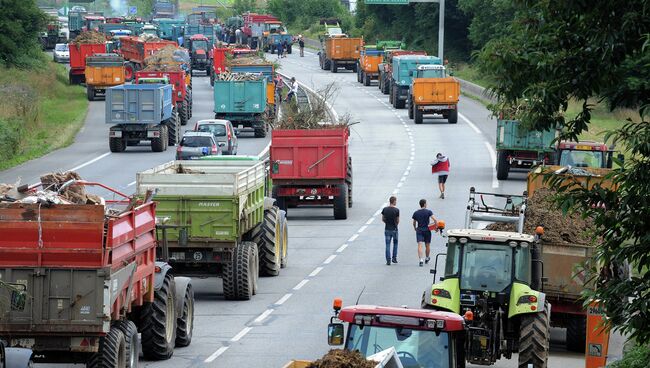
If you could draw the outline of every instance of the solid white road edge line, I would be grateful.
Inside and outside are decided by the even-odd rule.
[[[498,188],[499,186],[499,182],[497,178],[496,167],[496,162],[497,160],[495,151],[491,144],[486,141],[484,143],[489,153],[492,164],[492,172],[493,176],[492,181],[492,188]]]
[[[478,127],[466,117],[463,114],[459,113],[458,112],[458,116],[462,119],[477,133],[481,135],[482,135],[482,133]]]
[[[221,347],[217,350],[204,361],[206,363],[210,363],[225,352],[229,347],[228,346],[224,346],[222,347]]]

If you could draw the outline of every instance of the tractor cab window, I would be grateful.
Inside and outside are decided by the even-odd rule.
[[[206,50],[208,49],[208,45],[207,41],[203,40],[195,40],[197,41],[192,41],[193,47],[195,49],[201,49]]]
[[[367,357],[389,348],[394,347],[404,368],[441,368],[450,366],[450,343],[448,333],[443,331],[436,335],[435,331],[425,330],[418,330],[401,327],[392,328],[384,327],[351,325],[346,349],[357,350],[362,354]]]
[[[421,78],[443,78],[447,77],[445,69],[428,69],[424,70],[419,70],[418,73],[418,77]]]
[[[591,151],[569,150],[562,150],[560,156],[560,165],[565,166],[569,165],[575,167],[600,168],[603,162],[603,152],[599,151]]]
[[[460,257],[460,243],[455,243],[453,244],[449,244],[447,248],[446,261],[445,272],[444,274],[446,278],[453,275],[457,275],[459,271]]]
[[[492,291],[499,292],[504,290],[511,283],[512,265],[512,248],[507,245],[498,245],[478,243],[467,243],[464,248],[462,264],[461,281],[460,285],[461,289],[481,291]]]
[[[530,285],[531,279],[531,264],[530,245],[524,248],[518,246],[515,250],[515,279]]]

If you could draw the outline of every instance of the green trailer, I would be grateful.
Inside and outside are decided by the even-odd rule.
[[[556,161],[554,159],[555,148],[554,141],[557,136],[557,130],[541,131],[526,129],[519,121],[515,120],[497,119],[496,143],[497,159],[496,168],[498,180],[507,180],[511,168],[528,169],[538,164],[550,164]]]
[[[157,205],[158,238],[160,242],[159,256],[171,264],[176,274],[194,277],[221,277],[223,281],[223,290],[226,300],[247,300],[257,293],[257,276],[276,276],[287,263],[287,229],[286,214],[275,206],[272,199],[265,197],[268,186],[266,163],[252,157],[231,156],[217,156],[209,160],[173,161],[137,174],[137,194],[142,197],[153,191]]]
[[[267,126],[266,121],[271,113],[270,109],[267,106],[267,81],[265,76],[246,73],[234,73],[231,80],[214,80],[214,105],[215,119],[221,119],[230,120],[236,128],[240,130],[247,129],[253,130],[256,138],[262,138],[266,136]],[[250,78],[257,78],[257,80],[244,80]]]

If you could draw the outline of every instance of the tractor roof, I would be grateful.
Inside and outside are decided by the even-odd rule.
[[[595,151],[601,151],[605,152],[610,150],[607,145],[601,142],[589,141],[582,141],[578,142],[570,141],[561,141],[558,145],[558,149],[580,150]]]
[[[534,236],[515,232],[510,232],[474,229],[452,229],[447,231],[447,236],[450,237],[467,238],[478,241],[495,241],[499,242],[516,241],[523,241],[531,243],[535,240]]]
[[[191,40],[208,40],[207,37],[202,34],[195,34],[190,37]]]
[[[464,328],[464,321],[462,317],[455,313],[439,311],[418,309],[364,305],[356,305],[342,308],[338,316],[340,320],[350,323],[355,323],[355,316],[386,316],[389,318],[383,319],[373,319],[372,324],[400,326],[413,326],[414,328],[429,329],[426,321],[444,321],[444,325],[441,329],[445,331],[462,331]],[[406,317],[401,319],[398,317]],[[389,317],[396,317],[391,319]]]

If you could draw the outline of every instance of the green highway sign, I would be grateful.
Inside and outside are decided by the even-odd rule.
[[[399,5],[404,4],[402,5],[407,5],[409,2],[409,0],[364,0],[365,4],[369,5],[382,4],[391,4],[395,5],[395,4]]]

